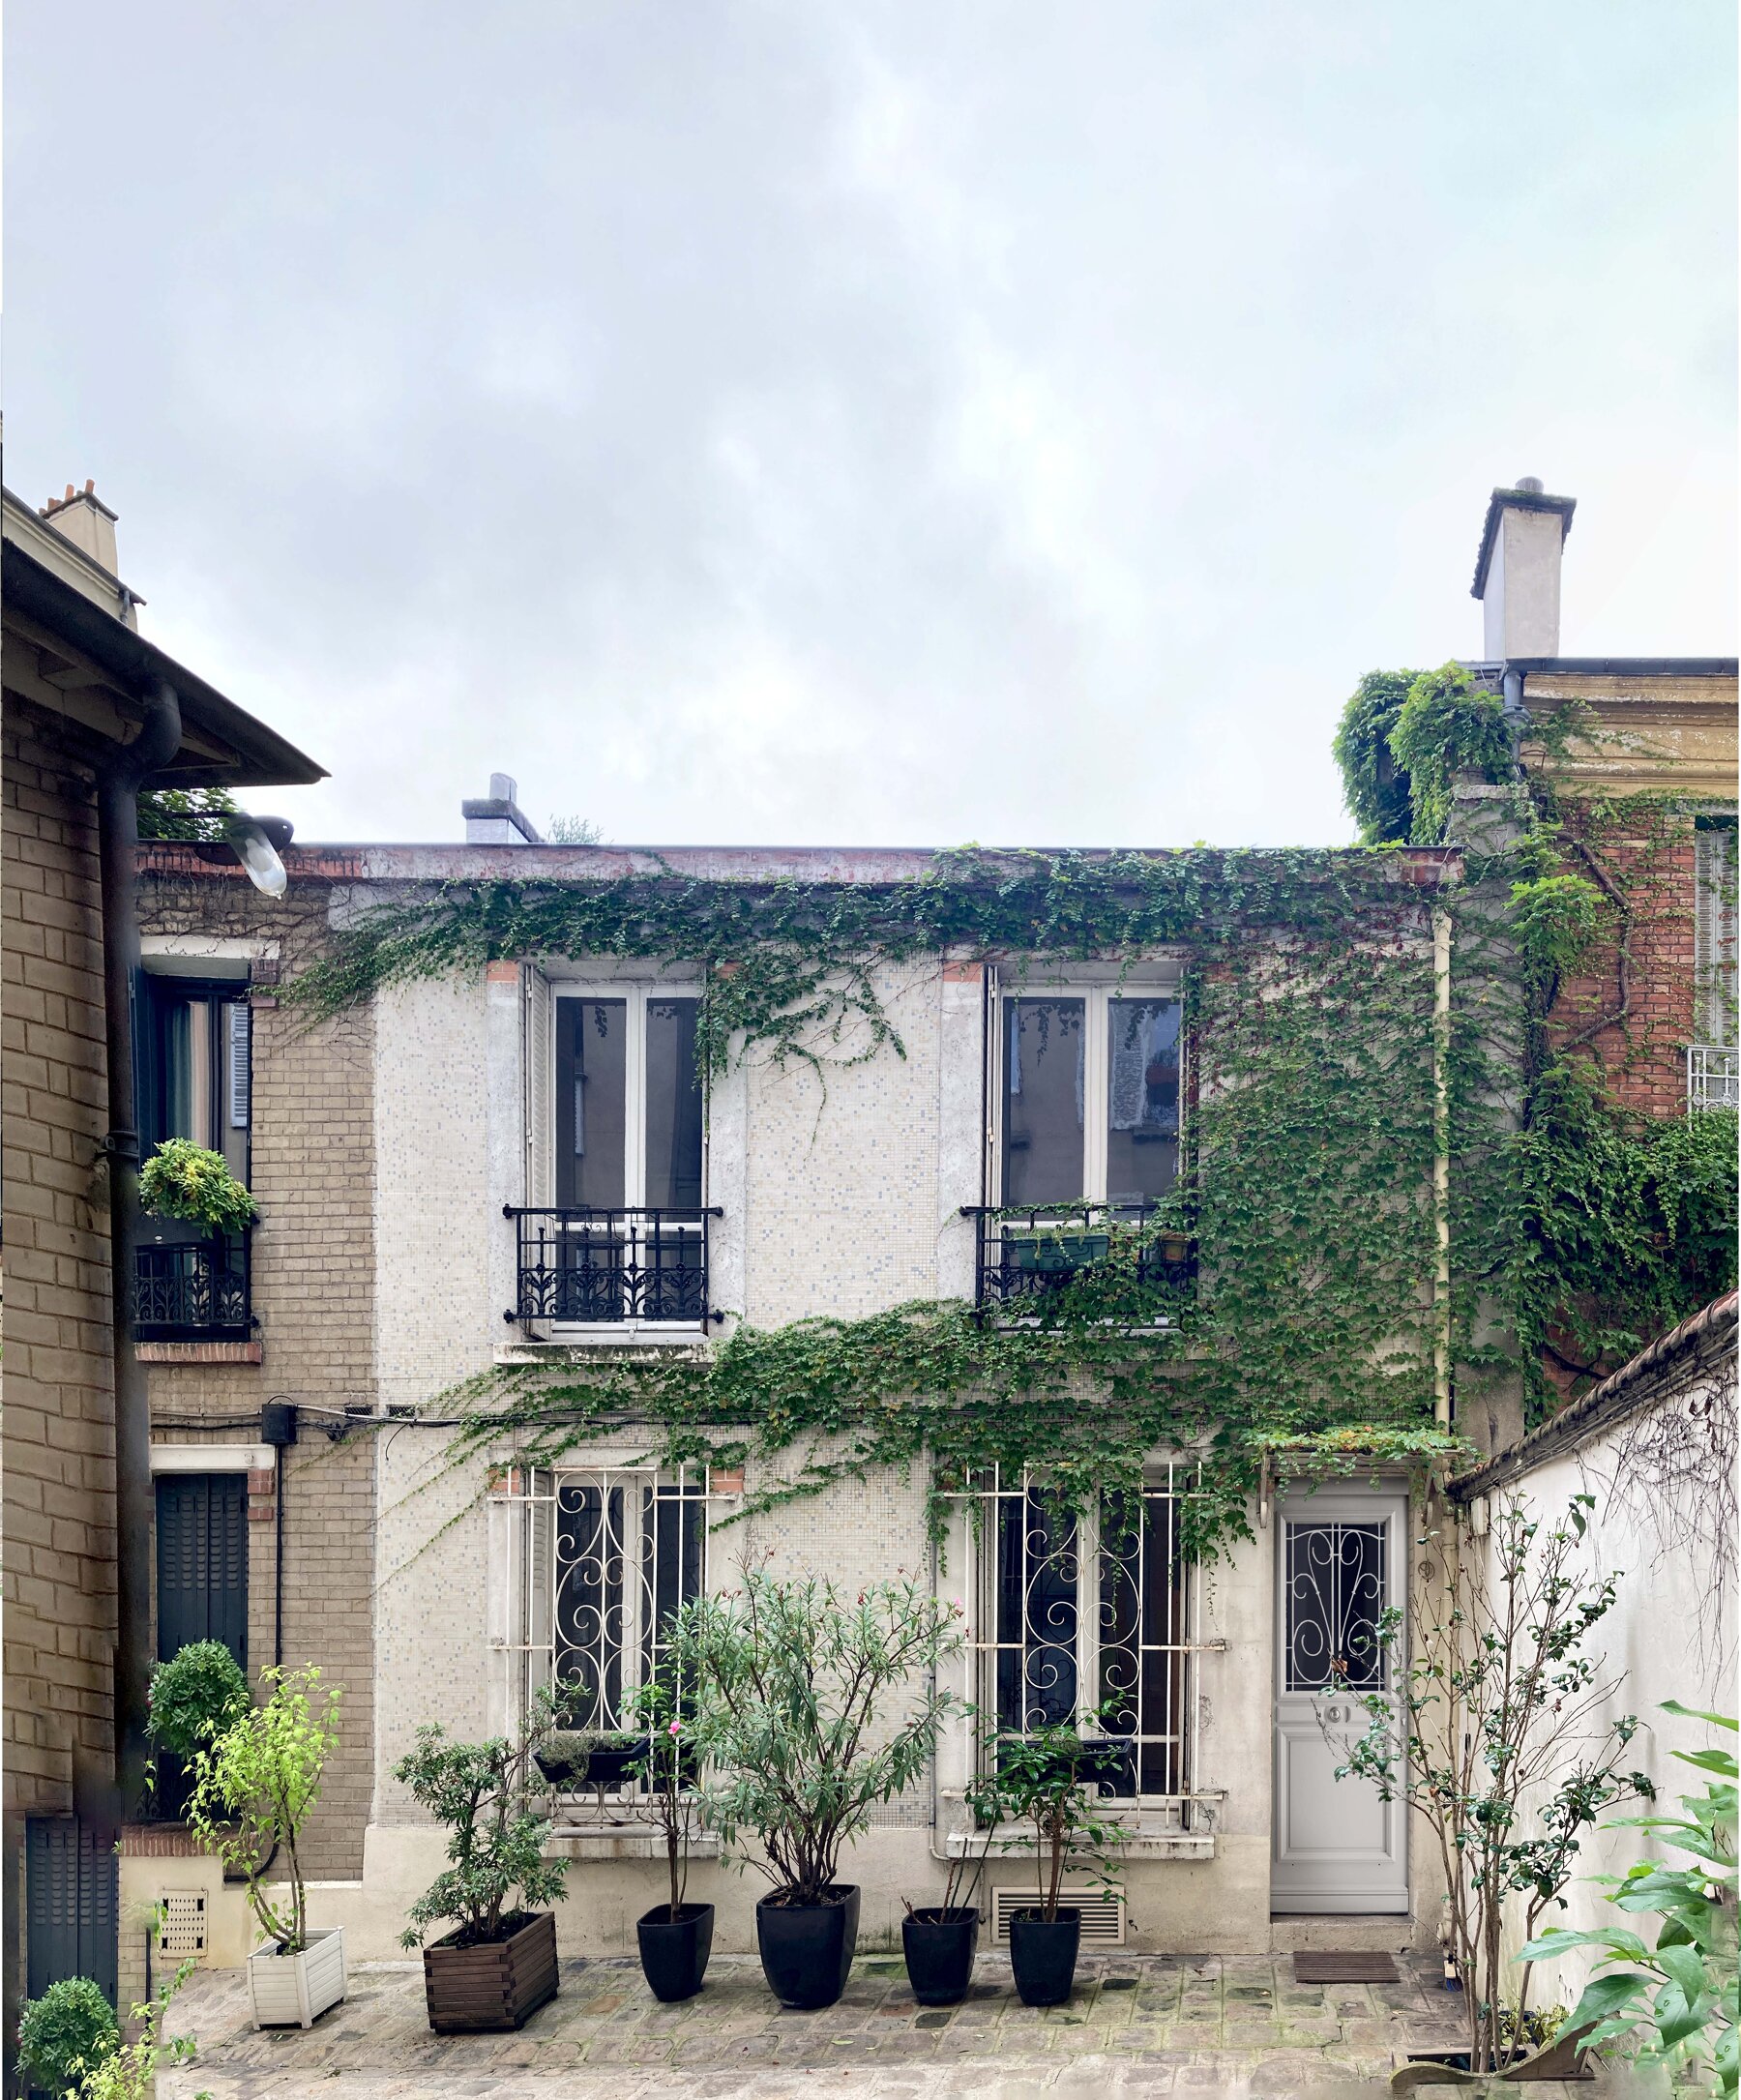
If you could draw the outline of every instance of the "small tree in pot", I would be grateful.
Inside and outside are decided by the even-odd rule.
[[[395,1776],[449,1830],[448,1868],[411,1908],[402,1944],[416,1950],[431,1925],[452,1920],[453,1930],[423,1950],[429,2026],[437,2032],[514,2030],[558,1992],[554,1913],[546,1907],[567,1896],[565,1865],[543,1854],[547,1819],[538,1809],[530,1770],[537,1748],[549,1730],[548,1701],[541,1701],[512,1740],[498,1736],[477,1744],[455,1741],[435,1723],[419,1729],[414,1750],[395,1766]]]
[[[644,1976],[658,1998],[668,2003],[687,1999],[700,1991],[710,1954],[714,1923],[714,1905],[686,1902],[688,1854],[698,1818],[699,1802],[692,1784],[696,1775],[691,1746],[697,1732],[697,1701],[680,1699],[669,1672],[637,1688],[629,1701],[633,1712],[648,1732],[634,1772],[647,1787],[649,1808],[664,1836],[669,1880],[669,1899],[637,1919],[637,1941]]]
[[[251,1996],[257,2026],[310,2024],[318,2014],[343,1998],[346,1987],[342,1928],[310,1932],[297,1841],[318,1799],[324,1765],[338,1742],[339,1688],[321,1688],[321,1671],[314,1665],[298,1671],[263,1671],[264,1703],[242,1714],[194,1760],[195,1783],[187,1817],[189,1825],[228,1870],[242,1875],[259,1928],[273,1945],[251,1956],[249,1966]],[[271,1895],[266,1878],[281,1852],[288,1895],[281,1904]]]
[[[761,1569],[747,1569],[740,1591],[692,1602],[676,1619],[670,1654],[683,1681],[696,1683],[704,1702],[696,1743],[721,1775],[706,1789],[707,1816],[728,1849],[752,1837],[749,1859],[773,1886],[756,1909],[758,1944],[767,1980],[782,2003],[804,2009],[833,2004],[843,1991],[856,1939],[860,1890],[838,1879],[841,1853],[868,1825],[872,1808],[909,1788],[925,1772],[940,1723],[956,1701],[934,1684],[936,1666],[962,1643],[958,1613],[911,1580],[875,1583],[845,1597],[832,1581],[778,1581]],[[908,1711],[892,1730],[881,1727],[887,1698],[906,1689]]]
[[[959,1854],[950,1857],[941,1905],[915,1907],[908,1903],[902,1924],[902,1952],[916,2000],[925,2005],[946,2005],[961,2001],[970,1983],[981,1914],[974,1902],[1001,1812],[1002,1795],[994,1778],[983,1777],[969,1782],[962,1796],[969,1816]]]
[[[1033,1824],[1039,1880],[1035,1905],[1012,1912],[1010,1926],[1012,1965],[1018,1996],[1031,2007],[1065,2003],[1072,1992],[1080,1936],[1080,1908],[1060,1903],[1065,1870],[1084,1864],[1100,1886],[1111,1885],[1110,1853],[1126,1833],[1098,1815],[1096,1790],[1107,1750],[1105,1739],[1060,1723],[999,1738],[995,1748],[996,1776],[988,1786],[1003,1817]]]

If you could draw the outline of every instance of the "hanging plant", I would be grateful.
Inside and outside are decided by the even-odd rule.
[[[246,1230],[258,1214],[251,1193],[232,1173],[221,1154],[180,1138],[162,1142],[140,1171],[140,1200],[145,1209],[156,1216],[200,1223],[228,1234]]]

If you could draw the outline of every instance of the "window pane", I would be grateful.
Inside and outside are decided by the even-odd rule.
[[[1288,1523],[1286,1539],[1287,1690],[1312,1691],[1325,1688],[1370,1690],[1386,1683],[1385,1651],[1378,1627],[1385,1601],[1384,1525]]]
[[[1003,1105],[1004,1201],[1012,1206],[1078,1201],[1083,1194],[1084,1081],[1084,1001],[1079,998],[1024,998],[1006,1001]]]
[[[702,1102],[695,1050],[695,1029],[699,1002],[693,998],[649,998],[646,1013],[646,1203],[656,1207],[697,1207],[701,1201],[702,1145]]]
[[[1135,1201],[1164,1196],[1175,1182],[1178,1159],[1181,1003],[1170,999],[1113,999],[1108,1002],[1108,1097],[1107,1198],[1111,1202]]]
[[[181,1138],[210,1148],[214,1141],[211,1006],[205,999],[172,994],[163,1001],[163,1138]]]
[[[1056,1494],[1032,1489],[1022,1495],[999,1497],[996,1616],[998,1647],[995,1695],[1000,1728],[1017,1732],[1075,1720],[1077,1708],[1077,1560],[1075,1514]]]
[[[626,1065],[627,1012],[625,999],[558,999],[557,1120],[557,1203],[620,1207],[625,1201]]]

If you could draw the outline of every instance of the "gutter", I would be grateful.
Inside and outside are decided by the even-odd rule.
[[[151,1552],[154,1529],[148,1379],[133,1345],[133,1293],[139,1230],[138,1192],[139,1145],[136,1120],[132,1007],[140,945],[134,897],[138,790],[181,748],[182,717],[178,693],[161,678],[148,689],[142,729],[98,774],[99,824],[109,1128],[102,1148],[108,1164],[116,1504],[116,1648],[114,1660],[115,1777],[122,1813],[131,1814],[143,1796],[151,1638]]]

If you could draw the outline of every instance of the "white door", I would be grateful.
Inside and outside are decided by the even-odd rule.
[[[1399,1494],[1340,1490],[1287,1497],[1278,1508],[1272,1908],[1282,1912],[1379,1913],[1407,1911],[1406,1814],[1401,1801],[1382,1802],[1372,1782],[1334,1776],[1368,1722],[1361,1699],[1373,1692],[1395,1696],[1395,1665],[1375,1637],[1379,1615],[1389,1605],[1406,1603],[1406,1500]]]

